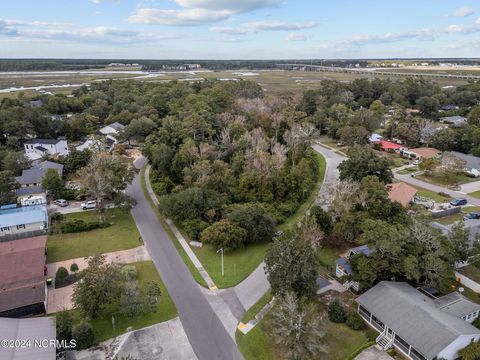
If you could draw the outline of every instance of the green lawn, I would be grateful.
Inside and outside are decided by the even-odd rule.
[[[145,172],[146,166],[144,166],[141,171],[141,183],[144,194],[151,207],[170,239],[174,245],[177,251],[182,258],[184,262],[187,266],[194,279],[201,285],[205,287],[209,287],[205,281],[201,275],[188,256],[176,237],[173,233],[170,227],[165,221],[165,220],[155,205],[150,197],[146,188],[145,177]]]
[[[192,249],[218,288],[226,288],[234,286],[241,282],[256,269],[265,257],[267,251],[270,246],[271,242],[263,242],[265,243],[253,244],[247,247],[231,251],[225,252],[224,257],[224,277],[221,273],[221,255],[216,253],[217,249],[210,245],[205,245],[201,248],[192,247]]]
[[[415,178],[437,185],[444,186],[450,186],[463,184],[471,182],[477,179],[470,177],[463,173],[462,174],[458,174],[446,176],[445,173],[436,171],[429,175],[420,175]]]
[[[480,269],[472,265],[469,265],[458,269],[458,273],[459,272],[464,275],[476,282],[480,283]]]
[[[480,191],[476,191],[476,192],[469,193],[468,195],[472,196],[473,197],[480,198]]]
[[[333,248],[323,246],[317,251],[316,256],[317,262],[319,266],[319,270],[320,274],[326,275],[326,274],[335,272],[335,262],[339,256],[339,254]]]
[[[238,330],[236,332],[236,336],[237,344],[245,360],[280,360],[284,359],[280,350],[267,335],[266,324],[265,325],[266,320],[264,318],[258,325],[245,335]]]
[[[107,221],[114,224],[107,228],[94,230],[86,232],[49,235],[47,242],[47,263],[55,262],[70,259],[90,256],[96,254],[100,254],[133,248],[142,245],[139,240],[140,236],[133,219],[129,213],[119,209],[108,209],[106,213]],[[69,220],[78,219],[86,221],[92,221],[97,220],[97,213],[94,211],[87,211],[64,215]]]
[[[268,335],[269,319],[269,314],[253,329],[245,335],[237,330],[236,337],[239,348],[246,360],[283,360],[281,349],[276,345]],[[321,355],[321,360],[343,360],[368,341],[365,335],[365,331],[358,331],[352,330],[344,324],[338,324],[330,322],[325,316],[327,326],[325,340],[327,349],[326,353]]]
[[[269,289],[249,310],[245,313],[242,319],[242,322],[246,324],[247,323],[255,317],[261,309],[273,299],[273,295],[271,293]]]
[[[413,186],[418,189],[417,195],[423,197],[428,198],[437,202],[447,202],[451,201],[452,198],[449,196],[443,196],[433,191],[418,187]]]
[[[157,272],[155,267],[152,261],[144,261],[140,262],[132,263],[137,269],[140,288],[145,292],[148,281],[156,281],[161,290],[161,295],[159,303],[157,305],[157,311],[153,313],[149,313],[135,318],[126,317],[118,313],[114,314],[115,322],[115,332],[112,326],[112,318],[111,314],[105,316],[91,321],[94,331],[96,344],[97,343],[125,333],[127,328],[139,329],[175,318],[178,314],[175,306],[160,277]],[[82,318],[79,310],[70,310],[74,316],[75,322],[79,322]]]

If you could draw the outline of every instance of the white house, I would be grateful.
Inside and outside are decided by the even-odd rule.
[[[454,360],[458,358],[458,352],[471,343],[480,341],[480,331],[470,323],[479,316],[480,306],[457,293],[452,293],[438,298],[418,290],[406,283],[400,282],[383,281],[378,284],[357,298],[358,308],[358,313],[369,325],[380,333],[376,340],[378,344],[385,350],[394,347],[402,353],[409,359],[416,360],[430,360],[437,359]]]
[[[65,156],[69,154],[69,150],[67,140],[63,138],[59,138],[57,139],[31,139],[24,142],[24,146],[25,154],[29,159],[33,161],[41,159],[44,155],[59,156]]]
[[[118,139],[117,139],[120,132],[124,129],[124,125],[121,124],[117,122],[108,125],[102,128],[97,131],[97,134],[105,137],[106,142],[109,149],[113,149],[114,146],[118,143]]]

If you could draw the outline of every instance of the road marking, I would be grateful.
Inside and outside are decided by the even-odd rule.
[[[237,328],[240,330],[244,329],[244,328],[248,325],[242,322],[240,322]]]
[[[219,288],[215,285],[212,286],[208,289],[211,291],[217,291],[218,289]]]

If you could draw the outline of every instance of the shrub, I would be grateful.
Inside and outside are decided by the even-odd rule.
[[[74,326],[72,330],[72,338],[76,340],[77,350],[86,349],[94,344],[94,334],[93,329],[90,323],[83,320],[82,322]]]
[[[480,329],[480,317],[478,317],[472,322],[472,326],[473,324],[476,328]]]
[[[76,273],[79,269],[78,265],[76,263],[72,263],[70,267],[70,271],[74,273]]]
[[[319,206],[313,206],[311,209],[311,214],[315,219],[316,222],[325,233],[328,234],[331,232],[333,226],[332,221],[330,214],[329,214]]]
[[[330,320],[331,321],[337,323],[344,323],[347,319],[347,315],[345,310],[343,306],[340,302],[339,300],[335,299],[329,304],[328,309],[328,316]]]
[[[122,267],[121,272],[121,273],[125,280],[129,281],[137,279],[138,275],[136,267],[133,265],[126,265]]]
[[[69,274],[67,269],[64,267],[59,267],[56,272],[56,275],[55,280],[60,282],[64,280],[68,277]]]
[[[467,346],[463,349],[459,351],[459,355],[460,355],[462,360],[476,360],[480,358],[480,343],[476,342],[472,342]]]
[[[364,322],[360,315],[359,314],[355,312],[352,312],[347,315],[346,324],[348,327],[354,330],[360,330],[364,328]]]
[[[201,234],[201,232],[209,226],[207,222],[198,219],[195,219],[191,220],[187,220],[181,223],[182,227],[182,228],[191,240],[199,241]]]
[[[65,311],[61,311],[56,314],[56,334],[57,340],[65,340],[69,341],[72,337],[72,317],[70,313],[69,312],[64,310]]]
[[[61,229],[62,233],[74,233],[79,232],[90,231],[96,229],[109,227],[110,225],[109,223],[105,222],[96,221],[92,222],[86,222],[82,220],[71,220],[61,224]]]
[[[376,331],[372,329],[368,329],[366,332],[366,336],[368,340],[368,341],[372,341],[375,342],[377,337],[378,337],[379,333]]]

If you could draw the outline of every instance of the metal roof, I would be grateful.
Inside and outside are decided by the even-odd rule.
[[[373,314],[419,352],[428,359],[432,359],[461,335],[480,335],[480,331],[469,323],[437,307],[432,299],[418,291],[407,283],[382,281],[355,300]]]
[[[0,212],[0,227],[4,227],[15,226],[21,224],[28,224],[42,222],[47,222],[47,211],[45,206],[41,205],[31,206],[19,207],[14,209],[2,210]]]
[[[26,360],[30,359],[41,360],[55,360],[56,356],[56,348],[51,346],[42,347],[34,346],[35,340],[39,341],[46,340],[56,340],[56,326],[54,317],[37,317],[39,318],[20,319],[0,318],[0,339],[22,339],[31,341],[31,346],[14,348],[0,347],[0,359],[5,360]]]
[[[22,187],[16,190],[15,193],[16,196],[22,196],[26,195],[41,194],[46,192],[40,187],[42,186],[29,186],[27,187]]]

